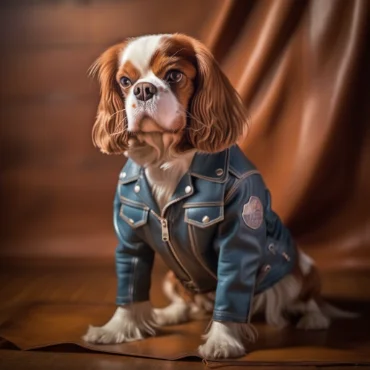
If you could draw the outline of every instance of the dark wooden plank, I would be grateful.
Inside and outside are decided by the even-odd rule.
[[[61,370],[65,369],[98,370],[102,369],[107,370],[127,369],[132,370],[186,370],[190,369],[195,370],[202,370],[207,369],[203,363],[199,360],[189,361],[166,361],[132,357],[126,356],[117,356],[101,354],[92,354],[40,352],[26,352],[3,350],[0,354],[2,358],[2,369],[5,370],[44,370],[55,369],[57,363],[57,369]],[[247,370],[302,370],[302,366],[278,366],[248,366]],[[245,368],[242,366],[227,366],[218,364],[214,367],[224,370],[232,370]],[[304,366],[304,370],[314,370],[318,367],[312,366]],[[339,369],[349,370],[351,367],[347,367]],[[361,367],[361,370],[370,368],[368,367]],[[333,366],[330,370],[334,369]]]
[[[55,305],[62,303],[76,304],[81,303],[94,305],[107,304],[114,304],[116,281],[113,257],[103,261],[91,260],[86,258],[70,260],[66,259],[14,260],[5,260],[6,264],[1,264],[0,273],[0,323],[22,312],[23,308],[35,302],[43,302]],[[52,368],[65,369],[119,369],[174,369],[205,368],[199,360],[194,362],[189,360],[172,362],[101,354],[96,354],[44,352],[31,352],[0,350],[0,369],[48,369]],[[294,336],[294,330],[282,330],[280,337],[279,346],[274,351],[274,355],[280,357],[282,362],[286,358],[296,357],[300,361],[300,355],[307,356],[307,351],[311,351],[322,358],[322,353],[329,348],[319,342],[315,348],[309,348],[302,345],[309,333],[302,333],[300,338],[296,337],[296,341],[289,346],[285,340],[290,336]],[[157,259],[155,264],[153,275],[153,283],[151,291],[151,298],[155,306],[162,306],[168,303],[161,290],[161,281],[166,270],[161,260]],[[354,341],[345,346],[333,346],[337,354],[335,362],[348,362],[348,348],[354,349],[363,347],[364,354],[368,344],[367,328],[364,324],[362,332],[357,335],[364,341]],[[270,366],[247,367],[249,369],[297,369],[297,366]],[[261,360],[265,362],[271,359],[263,354],[272,353],[270,349],[259,351]],[[337,324],[337,329],[343,328],[341,338],[346,338],[346,321]],[[243,366],[233,366],[209,364],[211,368],[219,366],[223,369],[230,369],[243,368]],[[364,290],[368,287],[366,280],[357,279],[357,283]],[[334,284],[336,277],[324,275],[324,280],[330,278]],[[359,276],[347,272],[345,276],[349,278]],[[364,312],[367,306],[365,302],[359,302]],[[317,367],[308,365],[303,369],[311,370]],[[326,363],[325,367],[332,369],[337,368]],[[345,293],[351,287],[342,287]],[[268,332],[274,337],[275,329]],[[348,364],[342,369],[349,369],[352,367]],[[324,333],[319,337],[325,341]],[[335,336],[330,341],[335,342]],[[315,361],[315,355],[311,359]]]

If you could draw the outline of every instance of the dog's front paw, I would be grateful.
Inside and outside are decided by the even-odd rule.
[[[129,338],[121,331],[117,328],[111,328],[103,326],[99,327],[89,326],[87,333],[83,336],[83,340],[90,343],[99,344],[116,344],[125,342],[130,341],[142,339],[142,337],[138,331],[135,339],[135,335]]]
[[[86,334],[81,338],[87,342],[97,344],[114,344],[126,342],[130,342],[144,339],[146,337],[156,335],[156,325],[153,318],[153,311],[149,302],[140,302],[124,307],[118,307],[115,313],[109,322],[103,326],[99,327],[90,326]]]
[[[211,360],[216,359],[239,357],[243,356],[245,353],[245,349],[244,344],[249,340],[247,331],[245,327],[246,324],[242,324],[229,322],[221,322],[213,321],[209,331],[204,337],[207,341],[198,348],[199,353],[203,358]]]

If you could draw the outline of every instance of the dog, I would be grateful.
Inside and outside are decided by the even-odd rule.
[[[324,302],[320,296],[320,279],[313,260],[297,247],[289,231],[271,207],[271,198],[260,173],[237,146],[238,139],[246,132],[248,117],[242,101],[210,52],[200,41],[183,34],[162,34],[128,39],[107,49],[91,67],[91,72],[100,82],[101,96],[96,119],[92,132],[93,142],[103,153],[125,155],[128,159],[120,174],[114,201],[114,226],[119,242],[116,252],[118,290],[116,311],[110,321],[101,327],[90,326],[82,339],[91,343],[118,343],[140,340],[156,334],[158,326],[179,324],[209,314],[213,316],[198,352],[205,360],[244,356],[249,344],[257,339],[257,331],[251,323],[252,314],[263,311],[268,324],[283,327],[290,324],[289,315],[300,315],[295,327],[302,329],[328,329],[332,318],[353,316]],[[155,253],[159,253],[170,270],[165,279],[163,289],[171,304],[163,308],[153,308],[149,300],[150,276]]]

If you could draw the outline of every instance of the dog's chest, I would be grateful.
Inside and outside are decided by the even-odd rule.
[[[157,167],[148,167],[145,171],[148,182],[151,188],[152,195],[161,211],[164,207],[170,200],[175,191],[178,184],[189,168],[195,153],[195,151],[184,155],[170,163],[166,169],[162,169]]]

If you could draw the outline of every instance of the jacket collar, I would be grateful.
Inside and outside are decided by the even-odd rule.
[[[171,205],[187,197],[191,196],[194,192],[194,187],[192,181],[192,177],[194,177],[212,182],[223,183],[227,181],[228,177],[229,149],[213,154],[206,154],[196,153],[188,172],[182,177],[174,193],[161,212],[160,212],[157,204],[152,195],[148,181],[145,175],[144,168],[138,165],[130,159],[128,161],[120,175],[119,180],[122,185],[136,181],[136,185],[139,190],[137,194],[155,213],[164,215],[167,208]]]
[[[222,183],[226,181],[228,177],[229,151],[229,148],[221,152],[210,154],[204,153],[197,153],[194,157],[193,161],[190,168],[190,174],[195,177],[199,178],[213,182]]]
[[[135,181],[139,178],[141,171],[142,168],[137,164],[130,159],[128,159],[127,162],[119,176],[119,180],[121,184],[124,184],[129,183]]]
[[[191,164],[189,171],[190,175],[199,178],[209,181],[214,182],[222,183],[226,181],[228,177],[229,155],[229,148],[221,152],[211,154],[203,153],[196,153]],[[139,178],[144,172],[143,168],[130,159],[129,158],[124,169],[121,173],[119,179],[122,184],[124,184],[138,180]]]

